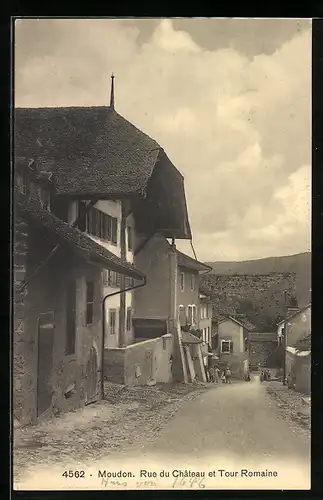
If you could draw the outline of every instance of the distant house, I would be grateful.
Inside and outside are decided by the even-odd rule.
[[[280,321],[277,326],[277,343],[282,345],[285,334],[286,336],[286,341],[284,345],[293,346],[297,343],[299,339],[310,333],[311,333],[311,304],[310,304],[300,309],[296,308],[290,309],[288,310],[287,317]]]
[[[213,317],[213,324],[216,329],[215,343],[213,345],[213,350],[219,357],[219,365],[223,368],[229,365],[233,375],[242,379],[244,375],[249,369],[249,351],[250,347],[249,342],[249,338],[250,332],[254,331],[257,328],[247,320],[241,318],[237,319],[230,316],[224,316],[221,314],[217,314],[215,310]]]
[[[284,346],[285,354],[285,374],[288,380],[295,386],[296,390],[309,394],[310,390],[311,358],[311,303],[291,314],[284,320],[278,324],[278,335],[279,343]]]
[[[102,397],[103,356],[102,315],[102,269],[130,278],[144,282],[145,276],[133,266],[97,243],[74,226],[58,217],[55,208],[56,198],[52,173],[44,170],[35,161],[17,157],[15,166],[14,279],[13,383],[13,417],[22,424],[34,423],[48,416],[69,410],[96,400]]]

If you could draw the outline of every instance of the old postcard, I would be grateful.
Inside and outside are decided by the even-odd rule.
[[[23,18],[14,20],[14,106],[13,115],[14,173],[13,398],[12,405],[14,490],[179,490],[253,490],[310,489],[311,333],[311,19],[131,19]]]

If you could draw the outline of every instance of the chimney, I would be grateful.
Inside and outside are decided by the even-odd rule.
[[[115,78],[113,73],[111,76],[111,84],[110,101],[110,108],[113,109],[114,109],[114,78]]]

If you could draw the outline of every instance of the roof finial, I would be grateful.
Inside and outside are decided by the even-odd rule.
[[[111,79],[111,85],[110,102],[110,108],[113,109],[114,109],[114,79],[115,77],[113,73],[112,72]]]

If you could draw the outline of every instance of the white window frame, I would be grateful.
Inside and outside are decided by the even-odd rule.
[[[183,292],[185,289],[185,274],[184,272],[180,272],[180,290]]]
[[[232,340],[222,339],[221,340],[221,353],[226,354],[231,354],[233,350],[233,347],[232,350],[231,352],[231,345],[233,346],[233,342]],[[223,348],[223,344],[225,343],[229,345],[229,350],[227,351],[226,349],[224,352]]]
[[[190,277],[190,287],[191,291],[194,291],[196,288],[196,276],[193,274],[191,274]]]

